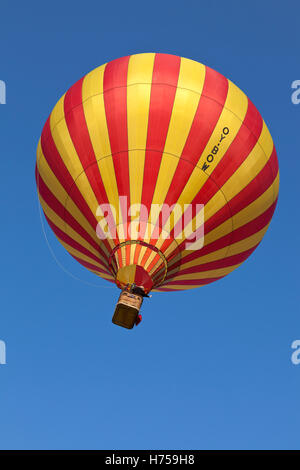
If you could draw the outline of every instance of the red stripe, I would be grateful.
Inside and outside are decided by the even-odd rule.
[[[142,199],[142,203],[150,210],[160,166],[172,112],[178,80],[180,67],[180,57],[164,54],[156,54],[155,56],[149,110],[147,139],[145,157]]]
[[[274,212],[276,205],[277,199],[268,209],[259,216],[241,227],[235,230],[213,242],[203,247],[201,250],[193,252],[181,259],[181,263],[183,264],[208,254],[237,242],[238,242],[253,235],[264,228],[270,221]]]
[[[244,124],[248,126],[249,131],[253,134],[257,141],[258,140],[259,140],[261,134],[263,122],[262,123],[262,118],[259,112],[252,102],[248,97],[248,110],[252,110],[250,114],[247,110],[247,118],[244,122]]]
[[[136,266],[135,278],[134,281],[137,286],[143,286],[147,291],[151,290],[153,286],[153,282],[151,278],[147,272],[142,267],[138,265],[139,266]]]
[[[57,149],[50,130],[50,121],[49,117],[43,129],[41,139],[41,145],[43,153],[48,164],[54,174],[69,196],[72,188],[71,198],[88,221],[95,231],[98,223],[97,219],[90,209],[82,195],[75,184],[73,179],[66,167]]]
[[[138,264],[138,260],[139,256],[142,246],[140,245],[136,245],[134,255],[134,264]]]
[[[252,203],[259,197],[273,184],[278,172],[278,163],[275,148],[274,148],[270,158],[263,168],[248,185],[229,201],[230,211],[231,215],[233,216]],[[205,223],[205,232],[206,234],[228,219],[228,209],[225,205]],[[276,169],[277,166],[277,170],[273,177],[272,168]]]
[[[52,135],[50,127],[50,116],[46,122],[43,129],[41,136],[41,148],[47,162],[51,169],[62,185],[68,194],[74,182],[72,177],[68,171],[57,149],[54,141]]]
[[[100,247],[90,235],[90,234],[83,229],[83,228],[77,221],[63,206],[49,189],[44,182],[41,176],[36,169],[36,177],[39,183],[39,192],[44,200],[51,209],[67,224],[77,233],[83,238],[92,246],[98,251],[100,251],[103,257],[106,258],[105,254]]]
[[[99,205],[102,204],[109,203],[99,169],[86,122],[82,101],[82,89],[84,77],[82,78],[69,89],[65,96],[64,105],[65,117],[68,130],[76,151],[91,187]],[[110,250],[110,246],[107,240],[102,240],[108,250]],[[114,240],[115,244],[118,244],[118,240]]]
[[[127,80],[129,56],[127,56],[108,63],[105,68],[103,85],[104,93],[104,102],[109,136],[112,155],[119,196],[127,196],[127,206],[121,209],[123,220],[124,221],[130,205],[129,165],[128,154],[127,110]]]
[[[147,139],[145,157],[142,197],[142,204],[145,205],[150,213],[153,197],[161,163],[164,148],[167,136],[175,98],[179,76],[181,59],[180,57],[166,54],[155,54],[149,111]],[[141,264],[145,264],[149,254],[145,253]],[[142,228],[140,231],[142,239],[144,234]]]
[[[228,91],[228,80],[220,74],[206,66],[206,72],[203,90],[191,128],[170,187],[165,200],[166,204],[171,205],[177,201],[194,169],[208,142],[222,112],[226,99]]]
[[[248,106],[246,115],[242,125],[235,138],[222,158],[215,168],[211,175],[219,187],[223,186],[226,181],[230,178],[250,154],[257,142],[263,127],[263,121],[261,116],[250,100],[248,100]],[[251,126],[252,130],[248,130]]]
[[[105,68],[103,82],[104,100],[108,129],[112,154],[120,152],[126,152],[128,148],[127,121],[127,80],[129,56],[127,56],[108,63]]]

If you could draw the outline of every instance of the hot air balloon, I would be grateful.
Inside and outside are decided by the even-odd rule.
[[[122,290],[113,318],[114,323],[130,329],[141,320],[139,312],[144,298],[152,291],[168,292],[199,287],[221,279],[239,266],[255,249],[263,238],[273,215],[278,197],[279,175],[276,151],[268,128],[254,105],[240,89],[221,74],[198,62],[177,56],[159,53],[145,53],[120,58],[98,67],[76,82],[56,104],[43,129],[37,151],[36,178],[40,202],[49,225],[61,243],[72,256],[87,269],[118,286]]]

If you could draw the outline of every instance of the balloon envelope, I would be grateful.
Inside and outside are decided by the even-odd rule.
[[[37,151],[36,177],[40,201],[49,224],[59,240],[70,254],[85,267],[99,276],[122,287],[127,283],[145,287],[145,291],[154,290],[163,291],[189,289],[210,283],[224,277],[240,265],[256,248],[266,232],[276,205],[279,181],[277,156],[271,136],[261,116],[254,105],[240,89],[219,73],[195,61],[167,54],[146,53],[121,58],[100,66],[75,83],[57,103],[44,126]]]

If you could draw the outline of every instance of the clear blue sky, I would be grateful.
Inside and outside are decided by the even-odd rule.
[[[85,2],[1,2],[0,53],[0,79],[7,83],[7,105],[0,105],[1,205],[1,285],[0,338],[7,344],[7,365],[0,365],[0,449],[207,449],[300,448],[300,367],[291,363],[291,342],[300,338],[299,297],[299,182],[300,162],[299,143],[300,107],[291,103],[291,82],[300,78],[299,33],[300,4],[296,1],[286,1],[280,4],[269,1],[194,1]],[[143,305],[143,323],[131,332],[111,324],[111,317],[118,292],[82,268],[65,253],[47,227],[51,245],[61,263],[75,275],[94,286],[75,280],[60,269],[52,258],[42,233],[34,178],[35,152],[42,126],[54,104],[70,85],[93,68],[115,58],[138,52],[167,52],[197,60],[219,71],[238,85],[258,107],[272,134],[278,153],[281,175],[279,202],[271,226],[259,248],[240,268],[219,282],[192,291],[170,294],[156,294]]]

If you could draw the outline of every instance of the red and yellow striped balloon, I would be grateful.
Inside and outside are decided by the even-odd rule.
[[[128,283],[144,286],[145,290],[170,291],[194,288],[220,279],[238,267],[256,248],[265,234],[275,209],[278,193],[279,177],[277,157],[272,138],[259,112],[243,92],[225,77],[208,67],[188,59],[166,54],[144,53],[114,60],[93,70],[72,86],[55,106],[43,129],[37,152],[36,176],[40,201],[49,224],[61,243],[72,256],[89,270],[121,287]],[[125,225],[131,222],[133,217],[124,222],[126,209],[141,202],[150,211],[152,204],[204,204],[204,246],[194,251],[187,250],[184,241],[180,242],[173,237],[176,217],[172,218],[170,236],[167,240],[162,234],[164,226],[160,225],[160,236],[154,238],[151,232],[135,238],[128,236]],[[96,232],[99,221],[98,206],[109,203],[117,208],[115,223],[117,232],[113,238],[99,239]],[[119,204],[120,196],[127,197],[124,207]]]

